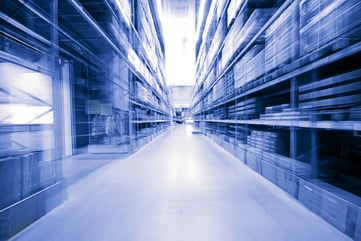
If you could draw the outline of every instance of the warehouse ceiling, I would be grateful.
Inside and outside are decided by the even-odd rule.
[[[164,33],[166,50],[166,68],[168,83],[170,85],[192,85],[194,81],[195,49],[195,44],[196,38],[195,34],[197,14],[201,0],[162,0],[162,21]]]
[[[189,17],[187,16],[191,15],[197,11],[195,10],[199,7],[200,0],[162,0],[163,10],[165,14],[176,15],[184,17]]]

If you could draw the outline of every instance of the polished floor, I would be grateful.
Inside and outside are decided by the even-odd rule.
[[[62,241],[66,240],[123,241],[241,241],[254,240],[265,241],[269,240],[282,241],[298,240],[302,241],[343,240],[352,240],[325,221],[308,210],[286,193],[253,171],[202,135],[192,135],[187,126],[175,126],[132,156],[109,161],[95,170],[69,185],[68,198],[66,202],[19,234],[12,240],[41,240]]]

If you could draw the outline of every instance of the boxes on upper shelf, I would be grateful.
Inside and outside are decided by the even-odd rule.
[[[255,9],[245,23],[243,23],[243,16],[239,14],[234,23],[228,33],[226,37],[224,42],[224,46],[222,52],[221,69],[224,69],[225,67],[233,57],[243,49],[256,34],[264,24],[268,20],[272,13],[272,9],[265,8],[267,9]]]
[[[265,58],[264,44],[256,44],[234,65],[235,87],[236,89],[242,87],[247,83],[258,78],[264,74]]]
[[[361,2],[357,0],[342,0],[338,1],[324,0],[304,0],[300,2],[300,54],[305,55],[315,51],[318,52],[319,56],[327,55],[339,49],[344,48],[361,39],[360,25],[361,21],[359,14],[361,11]]]
[[[244,100],[240,101],[233,105],[228,106],[227,109],[228,107],[229,118],[234,119],[253,119],[258,118],[258,113],[260,113],[261,109],[261,103],[256,99],[258,98],[250,98],[252,99]]]
[[[281,120],[309,120],[309,114],[299,111],[294,111],[290,108],[290,104],[286,103],[288,104],[282,104],[273,106],[269,106],[265,107],[265,114],[260,114],[260,119]]]
[[[360,79],[361,75],[361,70],[356,70],[327,78],[315,81],[308,84],[302,85],[298,87],[299,95],[298,97],[299,101],[299,106],[300,110],[318,111],[319,118],[321,117],[334,120],[344,120],[349,119],[349,111],[352,107],[361,106],[361,83]],[[331,111],[332,110],[339,110],[339,112]]]
[[[288,64],[296,57],[296,51],[295,44],[297,44],[296,37],[297,32],[298,28],[296,21],[296,11],[298,10],[294,1],[270,26],[266,31],[265,36],[265,71],[269,72]]]

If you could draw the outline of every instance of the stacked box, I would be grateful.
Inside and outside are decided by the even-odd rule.
[[[216,118],[219,119],[227,119],[228,116],[227,109],[225,106],[221,106],[223,107],[220,107],[215,110],[214,111],[212,115]]]
[[[137,81],[135,83],[135,87],[134,92],[135,90],[134,98],[143,103],[150,104],[154,105],[159,105],[159,98],[155,95],[153,94],[152,90],[151,90],[143,85],[141,82]],[[157,107],[159,106],[155,106]]]
[[[285,170],[281,168],[276,168],[277,170],[277,185],[290,194],[295,197],[297,197],[298,193],[298,180],[299,180],[297,176],[291,173],[287,170]]]
[[[227,72],[224,77],[223,80],[223,88],[224,98],[230,98],[234,93],[234,75],[233,68],[232,70]]]
[[[242,30],[248,17],[248,9],[243,7],[243,11],[236,16],[236,11],[233,10],[235,9],[231,9],[232,6],[239,7],[240,2],[236,3],[234,0],[233,2],[231,2],[227,10],[229,16],[228,17],[228,26],[232,21],[233,23],[230,29],[226,35],[224,42],[224,45],[222,51],[222,58],[220,64],[220,70],[223,70],[227,65],[236,52],[236,48],[233,44],[234,40],[236,37],[238,32]]]
[[[224,149],[228,151],[229,153],[234,154],[234,145],[230,143],[228,142],[230,141],[224,140],[221,145]]]
[[[294,59],[296,55],[296,50],[294,46],[296,43],[295,39],[296,33],[298,29],[295,19],[297,9],[295,3],[292,3],[273,23],[266,31],[265,40],[265,72],[270,72],[283,66],[290,63]]]
[[[315,213],[319,215],[320,215],[321,209],[322,194],[319,191],[315,186],[308,182],[302,179],[300,179],[299,184],[299,189],[298,198],[301,203],[302,203],[309,209]]]
[[[240,147],[241,144],[238,144],[235,148],[235,156],[243,162],[246,162],[246,148]]]
[[[38,190],[49,186],[53,184],[57,181],[57,176],[56,171],[54,168],[54,161],[48,162],[50,161],[41,160],[41,153],[39,152],[34,154],[33,158],[33,162],[35,166],[36,164],[38,168],[38,174],[36,174],[33,178],[34,183],[39,183]],[[35,192],[37,188],[35,184],[33,187]]]
[[[350,110],[350,114],[349,119],[352,120],[361,120],[361,107],[352,107]]]
[[[268,162],[269,161],[263,160],[262,161],[262,176],[263,176],[284,190],[293,196],[296,197],[298,193],[298,177],[295,175],[289,170],[278,167],[276,164]]]
[[[230,105],[232,106],[228,106],[227,109],[229,119],[234,119],[236,118],[235,111],[235,105]]]
[[[343,201],[345,200],[340,200],[338,197],[327,192],[323,192],[322,195],[322,205],[321,214],[319,214],[333,225],[338,228],[344,232],[346,230],[347,212],[347,206],[346,202]]]
[[[244,10],[240,13],[246,21],[251,11],[255,9],[256,8],[268,8],[273,7],[277,0],[246,0],[248,1],[242,0],[231,0],[227,8],[227,23],[229,27],[232,24],[236,17],[238,13],[239,15],[239,11],[240,9]]]
[[[228,131],[228,135],[231,136],[233,136],[235,138],[234,143],[235,145],[240,144],[246,144],[247,135],[246,132],[247,131],[244,127],[233,125],[229,125]]]
[[[217,28],[213,36],[212,42],[210,47],[208,51],[207,50],[206,60],[204,68],[208,69],[208,68],[214,60],[217,53],[218,52],[221,45],[222,44],[226,34],[226,29],[225,22],[223,19],[218,23]]]
[[[290,104],[288,103],[284,104],[283,104],[272,106],[267,106],[265,109],[265,113],[268,114],[283,112],[286,109],[290,108]]]
[[[360,81],[361,74],[361,70],[356,70],[346,73],[345,73],[328,78],[316,81],[305,85],[299,86],[299,108],[305,110],[313,110],[349,108],[355,106],[359,106],[361,103],[361,79]]]
[[[325,55],[341,48],[347,47],[354,42],[361,40],[360,29],[361,20],[358,15],[361,11],[361,2],[357,0],[343,0],[339,1],[323,0],[312,0],[308,1],[301,1],[300,6],[300,19],[301,27],[300,31],[301,47],[300,51],[302,56],[315,51],[325,51]]]
[[[271,132],[258,131],[252,130],[250,135],[249,138],[249,143],[247,143],[253,147],[254,147],[263,151],[269,152],[273,152],[272,153],[277,151],[277,147],[279,144],[279,136],[277,133]]]
[[[227,9],[227,25],[230,26],[233,21],[234,21],[241,6],[241,4],[245,2],[246,1],[240,0],[231,0]]]
[[[252,56],[248,53],[247,53],[234,65],[235,87],[237,89],[243,87],[249,80],[248,75],[247,77],[248,68],[247,64],[253,56]]]
[[[20,163],[21,161],[22,175],[22,198],[24,198],[34,193],[40,189],[40,171],[38,163],[40,161],[38,153],[33,153],[25,155],[19,157]],[[45,184],[44,187],[46,186]]]
[[[243,101],[241,101],[234,105],[232,105],[228,107],[228,111],[229,115],[236,119],[250,119],[257,118],[261,108],[260,105],[261,105],[259,101],[258,102],[256,98],[254,98]]]
[[[260,174],[275,184],[277,184],[277,168],[269,162],[265,161],[262,160],[261,163],[262,169],[261,167],[262,173]]]
[[[241,51],[258,32],[264,24],[269,18],[272,12],[272,9],[255,9],[244,25],[243,22],[243,15],[238,15],[231,29],[228,33],[226,38],[224,42],[224,46],[222,52],[222,58],[221,69],[223,69],[234,56]]]
[[[265,56],[265,52],[263,46],[264,45],[256,45],[251,49],[236,63],[234,67],[235,83],[235,88],[239,88],[244,86],[247,83],[258,78],[264,74]]]
[[[329,0],[301,0],[299,4],[300,12],[300,26],[303,27],[309,23],[315,20],[316,16],[329,5],[331,1]]]
[[[309,116],[307,113],[300,111],[294,111],[290,108],[290,104],[279,104],[281,105],[269,106],[265,107],[265,114],[260,114],[260,119],[284,120],[295,120],[293,119],[302,120],[309,120]]]
[[[7,158],[0,159],[0,175],[2,180],[0,183],[0,210],[9,206],[13,204],[21,199],[21,191],[22,185],[21,178],[22,180],[21,174],[22,176],[21,169],[21,162],[19,158],[15,157],[9,157]]]
[[[320,181],[314,180],[310,182],[300,179],[299,192],[298,199],[307,207],[343,232],[356,237],[358,232],[357,210],[361,203],[361,198],[331,185]]]
[[[356,223],[355,227],[354,240],[361,240],[361,208],[358,208],[357,217]]]
[[[258,150],[254,148],[250,147],[249,147],[246,152],[246,164],[255,171],[259,173],[261,173],[261,159],[260,155],[263,154]]]
[[[290,174],[295,175],[299,177],[307,178],[310,176],[311,172],[311,166],[307,163],[302,162],[285,156],[274,153],[267,152],[263,152],[263,160],[264,160],[280,168]]]
[[[220,99],[224,96],[223,79],[222,77],[214,86],[213,89],[213,95],[214,101],[216,101]]]
[[[204,89],[208,89],[208,88],[215,79],[215,71],[213,67],[207,76],[204,80],[203,83],[203,87]]]
[[[271,15],[272,9],[255,9],[242,28],[237,31],[236,30],[236,34],[232,40],[232,45],[236,53],[238,49],[241,49],[247,45],[248,43],[255,35],[261,28]]]

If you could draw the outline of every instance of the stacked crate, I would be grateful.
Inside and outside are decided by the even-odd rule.
[[[231,106],[230,104],[227,108],[228,115],[229,119],[236,119],[235,109],[235,105],[233,103]]]
[[[248,53],[242,57],[234,66],[235,89],[237,89],[242,88],[247,82],[249,79],[247,75],[248,62],[249,62],[252,56],[251,57]]]
[[[237,52],[237,50],[242,49],[251,40],[264,24],[268,19],[271,14],[271,10],[269,9],[255,9],[250,16],[244,25],[240,28],[236,29],[235,33],[234,38],[231,39],[231,43],[234,49],[234,52]]]
[[[299,111],[295,111],[290,108],[290,104],[279,104],[281,105],[267,106],[265,109],[265,114],[260,114],[260,119],[275,120],[309,120],[309,116],[307,113]]]
[[[296,32],[298,31],[298,27],[295,20],[297,12],[296,4],[293,2],[270,26],[266,31],[265,36],[265,71],[268,73],[272,71],[282,67],[287,64],[288,64],[295,58],[296,54],[296,50],[294,45],[297,44],[295,40]]]
[[[216,118],[217,119],[227,119],[228,117],[227,107],[225,106],[221,106],[217,108],[214,111],[214,115]]]
[[[0,183],[0,193],[3,193],[0,197],[0,210],[9,206],[13,204],[21,199],[21,190],[22,186],[21,179],[21,162],[19,158],[15,157],[10,157],[6,158],[0,159],[0,173],[2,180]]]
[[[301,110],[314,111],[325,111],[326,114],[330,113],[330,119],[341,118],[337,113],[333,114],[327,110],[348,110],[353,107],[361,105],[361,70],[356,70],[327,78],[319,80],[305,85],[299,86],[299,107]],[[346,119],[349,117],[345,115],[342,119]]]
[[[214,101],[216,101],[222,98],[224,95],[223,78],[225,77],[221,78],[214,86],[213,89],[213,93]]]
[[[223,81],[223,88],[224,98],[228,98],[227,99],[233,96],[234,92],[234,73],[232,68],[231,70],[227,72],[224,76]]]
[[[247,132],[246,128],[242,125],[231,124],[233,125],[229,125],[229,127],[228,131],[229,135],[234,137],[235,139],[235,140],[234,144],[237,145],[242,144],[246,144],[247,138]]]
[[[235,85],[236,89],[243,87],[247,83],[258,78],[264,74],[265,58],[265,53],[263,45],[255,45],[234,65]]]
[[[319,57],[333,52],[337,50],[348,46],[353,43],[361,40],[361,18],[358,16],[361,11],[361,2],[357,0],[342,0],[338,1],[324,0],[304,0],[300,2],[300,51],[301,55],[305,55],[315,51],[319,53]]]
[[[207,55],[206,59],[205,66],[204,68],[208,69],[208,68],[214,60],[217,53],[225,37],[226,32],[225,19],[222,18],[219,22],[217,26],[217,28],[213,36],[212,42],[208,51],[207,50]]]
[[[144,84],[139,81],[136,81],[134,88],[134,98],[138,101],[145,104],[152,106],[157,108],[160,107],[160,99],[155,95],[153,93],[151,89],[146,87]]]
[[[22,199],[36,192],[41,188],[49,187],[53,183],[54,179],[53,174],[54,176],[53,169],[53,163],[46,161],[42,161],[42,152],[32,152],[34,153],[22,155],[18,157],[21,163],[22,179]]]
[[[302,162],[282,155],[276,154],[278,153],[263,152],[263,156],[262,157],[264,161],[284,170],[288,173],[296,175],[297,177],[308,178],[310,177],[311,173],[311,167],[309,163]]]
[[[361,208],[358,208],[357,214],[358,213],[355,227],[355,231],[354,240],[361,240]]]
[[[277,148],[279,145],[279,137],[278,133],[273,132],[269,132],[252,130],[250,135],[247,138],[247,143],[252,147],[254,147],[262,151],[270,152],[272,153],[277,152]]]
[[[0,193],[4,194],[6,195],[0,195],[0,210],[9,206],[31,195],[40,190],[40,188],[44,188],[54,183],[55,179],[54,174],[53,163],[49,162],[41,161],[42,159],[41,152],[34,152],[32,153],[14,153],[14,156],[3,158],[0,159],[0,176],[3,177],[2,182],[0,182]],[[44,166],[45,164],[49,164],[48,166]]]
[[[241,6],[241,4],[245,1],[241,0],[231,0],[228,6],[227,11],[227,25],[230,26],[233,22],[234,21]]]
[[[248,10],[246,7],[242,9],[242,11],[237,15],[235,11],[229,8],[233,6],[234,5],[236,5],[241,4],[234,1],[233,0],[234,3],[231,2],[229,6],[227,11],[229,16],[228,17],[229,20],[233,22],[231,26],[229,21],[228,25],[230,28],[227,34],[226,35],[224,42],[224,46],[222,50],[222,57],[220,65],[220,69],[223,70],[226,66],[229,61],[232,57],[235,54],[236,50],[235,46],[233,44],[234,40],[236,37],[238,32],[240,32],[244,26],[247,19],[249,15]]]
[[[240,14],[236,19],[229,32],[228,33],[226,38],[224,42],[224,46],[222,52],[222,70],[228,63],[228,62],[244,48],[256,34],[270,17],[273,9],[264,8],[266,9],[255,9],[244,24],[244,15]]]
[[[341,189],[318,180],[306,180],[300,179],[299,186],[298,200],[315,213],[319,215],[334,226],[351,237],[356,238],[353,240],[359,240],[360,218],[360,211],[359,207],[361,203],[360,197],[347,192]]]
[[[256,99],[258,98],[252,98],[250,99],[244,100],[239,102],[234,105],[230,106],[229,109],[230,113],[233,114],[235,119],[252,119],[257,118],[259,113],[260,113],[261,107],[261,103]]]

